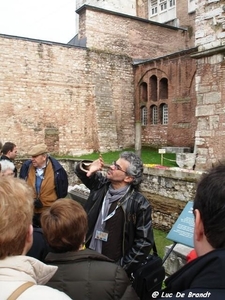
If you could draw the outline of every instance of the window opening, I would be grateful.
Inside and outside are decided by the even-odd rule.
[[[142,126],[146,126],[147,124],[147,107],[142,107],[141,110],[141,124]]]
[[[147,102],[147,84],[148,83],[145,82],[141,83],[140,88],[140,98],[141,102]]]
[[[151,124],[156,125],[158,122],[158,109],[156,105],[152,105],[154,106],[151,106]]]
[[[154,75],[153,74],[150,78],[150,99],[154,101],[157,101],[157,77]]]
[[[159,83],[159,98],[162,99],[168,99],[168,82],[167,78],[162,78]]]
[[[166,104],[162,104],[160,108],[161,112],[161,122],[163,125],[167,125],[168,123],[168,105]]]

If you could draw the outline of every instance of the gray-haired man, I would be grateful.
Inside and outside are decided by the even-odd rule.
[[[124,267],[129,276],[138,267],[139,263],[145,260],[151,250],[154,241],[153,237],[151,211],[151,206],[149,202],[138,190],[139,184],[141,183],[143,171],[143,164],[140,158],[134,152],[123,152],[117,161],[112,163],[107,172],[106,177],[99,171],[103,169],[104,163],[101,157],[93,162],[85,161],[78,163],[75,169],[75,173],[80,179],[90,190],[90,195],[85,205],[85,209],[88,215],[89,228],[86,241],[86,246],[99,252],[107,256]]]

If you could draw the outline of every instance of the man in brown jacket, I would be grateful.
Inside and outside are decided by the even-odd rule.
[[[31,159],[24,162],[21,168],[20,173],[20,177],[26,180],[29,186],[31,186],[33,190],[35,211],[33,223],[34,227],[40,227],[40,216],[43,211],[47,208],[51,206],[58,198],[63,198],[67,196],[68,184],[68,180],[67,173],[59,162],[48,154],[48,150],[46,144],[38,144],[31,148],[29,152]]]

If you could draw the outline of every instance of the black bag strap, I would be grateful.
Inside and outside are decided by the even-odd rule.
[[[153,254],[158,256],[157,249],[155,242],[155,238],[154,241],[154,243],[152,248],[153,250]],[[154,239],[154,235],[153,233],[153,237]]]

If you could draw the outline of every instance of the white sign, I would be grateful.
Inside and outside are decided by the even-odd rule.
[[[166,153],[166,149],[158,149],[158,153],[161,154],[165,154]]]

